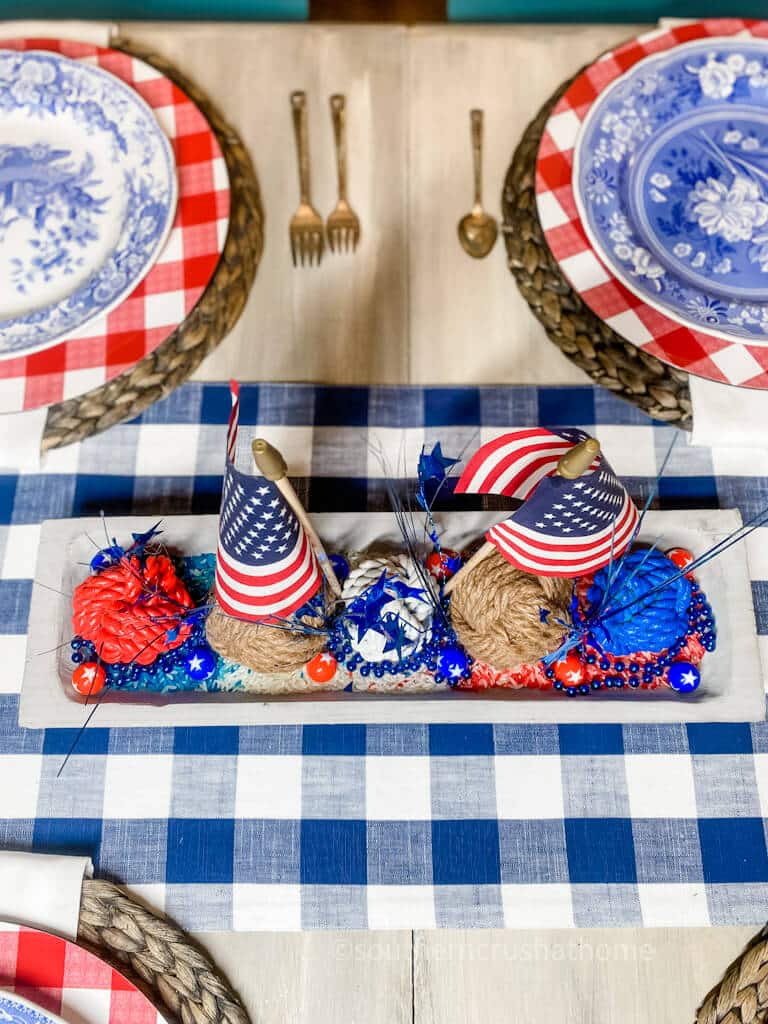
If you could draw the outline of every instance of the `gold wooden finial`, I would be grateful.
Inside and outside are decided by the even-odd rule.
[[[274,483],[293,510],[302,526],[324,574],[333,593],[340,598],[342,592],[341,587],[323,545],[295,491],[287,475],[287,464],[281,453],[263,438],[256,438],[252,443],[252,453],[257,467],[261,475]]]
[[[600,442],[594,438],[587,438],[572,448],[561,457],[558,463],[557,474],[567,479],[575,479],[581,476],[589,467],[600,452]]]
[[[252,443],[252,453],[257,466],[261,474],[267,479],[274,481],[282,480],[287,474],[287,464],[279,451],[263,438],[257,438]]]

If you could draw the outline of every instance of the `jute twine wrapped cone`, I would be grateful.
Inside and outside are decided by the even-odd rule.
[[[223,657],[246,666],[257,672],[267,674],[297,671],[324,649],[328,639],[325,634],[295,633],[284,628],[240,620],[228,615],[215,603],[206,620],[206,637],[211,647]],[[310,626],[320,627],[324,624],[321,617],[306,616],[301,621]]]
[[[469,654],[499,670],[514,668],[521,664],[535,662],[558,647],[566,630],[554,620],[568,621],[572,583],[571,579],[538,576],[522,572],[506,560],[490,541],[486,541],[446,586],[445,593],[451,593],[451,619],[458,638]],[[567,479],[576,479],[586,471],[600,451],[599,441],[588,437],[562,456],[558,463],[557,474]]]
[[[451,603],[451,620],[459,641],[471,656],[499,670],[514,668],[524,663],[534,663],[559,646],[565,630],[552,620],[568,621],[572,581],[565,578],[538,577],[522,572],[509,563],[501,554],[494,550],[469,573],[462,574],[453,592]],[[542,622],[541,609],[546,609],[550,613]]]
[[[206,619],[206,637],[210,646],[222,656],[259,672],[267,674],[297,671],[325,647],[328,639],[325,633],[304,633],[285,628],[286,624],[272,625],[242,620],[226,614],[218,605],[213,594],[210,599],[214,606]],[[338,598],[341,594],[341,588],[324,548],[288,478],[286,462],[280,452],[262,438],[253,440],[252,449],[254,459],[261,474],[276,485],[300,521],[332,593]],[[322,616],[302,616],[299,621],[305,625],[318,628],[325,624]]]

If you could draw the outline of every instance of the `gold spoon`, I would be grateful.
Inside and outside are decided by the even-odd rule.
[[[473,109],[470,113],[471,133],[474,173],[474,203],[471,211],[461,219],[458,225],[458,234],[460,243],[465,251],[473,258],[483,258],[489,253],[495,244],[498,232],[497,222],[493,217],[484,211],[482,204],[482,142],[483,110]]]

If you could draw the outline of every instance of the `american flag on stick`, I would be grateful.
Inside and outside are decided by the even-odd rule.
[[[554,432],[537,428],[509,433],[481,447],[471,460],[458,482],[456,493],[495,493],[523,499],[523,504],[503,522],[489,529],[485,538],[511,563],[523,571],[537,575],[573,577],[596,571],[623,553],[632,541],[639,518],[638,510],[603,456],[597,454],[585,473],[576,479],[570,479],[558,472],[563,456],[590,438],[583,431],[571,429]]]
[[[239,413],[239,385],[231,382],[232,403],[227,440],[227,457],[220,515],[215,584],[216,598],[223,611],[236,618],[252,621],[286,617],[306,603],[318,591],[323,579],[316,557],[301,523],[275,483],[263,476],[246,474],[236,469],[234,463],[236,449]]]

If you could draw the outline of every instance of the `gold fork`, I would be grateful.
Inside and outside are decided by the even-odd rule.
[[[342,247],[347,251],[351,247],[354,252],[359,241],[361,232],[359,219],[347,201],[347,158],[346,135],[345,96],[338,94],[330,96],[330,104],[336,150],[338,181],[338,201],[336,207],[328,218],[326,227],[329,245],[332,251],[340,251]]]
[[[296,91],[291,94],[291,101],[298,162],[300,194],[300,204],[289,225],[292,259],[295,267],[299,258],[303,267],[306,259],[310,267],[313,262],[320,263],[324,249],[324,240],[323,219],[310,203],[310,178],[306,99],[306,92]]]

